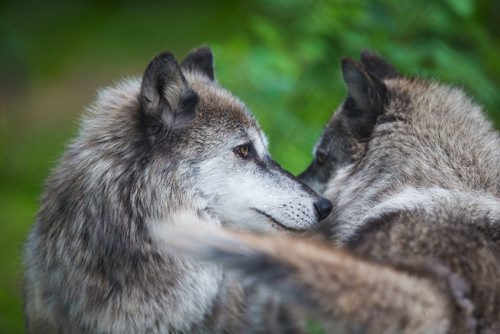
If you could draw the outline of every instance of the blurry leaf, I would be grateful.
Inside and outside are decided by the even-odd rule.
[[[322,60],[325,54],[325,45],[321,39],[306,39],[297,41],[297,56],[307,62],[313,62]]]
[[[271,24],[268,20],[262,18],[258,18],[253,21],[252,28],[260,42],[261,42],[270,46],[275,46],[280,45],[284,40],[280,38],[280,34],[276,26]]]
[[[474,8],[474,2],[471,0],[446,0],[447,3],[454,12],[458,15],[464,18],[470,17],[473,12]]]

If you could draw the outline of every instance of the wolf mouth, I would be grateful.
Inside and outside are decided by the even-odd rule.
[[[264,216],[270,220],[278,229],[282,229],[291,232],[296,232],[294,233],[303,232],[306,230],[301,229],[297,229],[286,226],[278,221],[277,219],[263,211],[256,208],[250,208],[252,209],[258,213]]]

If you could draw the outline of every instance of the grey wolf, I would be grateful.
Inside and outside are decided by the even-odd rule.
[[[331,203],[281,168],[269,155],[267,139],[245,105],[216,83],[214,76],[212,52],[207,47],[192,51],[180,65],[171,53],[162,53],[152,60],[141,79],[130,79],[102,91],[84,116],[78,136],[71,142],[47,182],[36,221],[26,242],[24,258],[25,266],[24,309],[27,333],[126,333],[235,332],[246,308],[244,291],[234,282],[229,282],[219,267],[181,258],[167,252],[160,237],[165,226],[229,226],[240,229],[272,233],[278,231],[296,232],[310,230],[331,211]]]
[[[180,236],[171,244],[187,253],[222,264],[240,274],[247,283],[279,296],[285,303],[297,305],[308,316],[318,319],[332,332],[361,333],[500,333],[500,321],[500,138],[481,110],[462,90],[435,82],[403,76],[385,60],[370,52],[362,52],[360,63],[347,58],[342,61],[342,72],[348,95],[331,119],[314,150],[314,161],[300,177],[332,201],[334,208],[325,222],[328,235],[335,244],[282,236],[266,236],[215,230],[204,236]],[[192,249],[187,242],[197,242],[198,249]]]

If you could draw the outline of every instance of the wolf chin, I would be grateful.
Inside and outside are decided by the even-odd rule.
[[[324,230],[338,247],[316,241],[280,236],[263,236],[218,230],[211,231],[209,235],[178,236],[175,242],[176,247],[199,257],[221,263],[237,272],[250,284],[267,290],[302,308],[304,315],[318,319],[332,332],[361,333],[500,333],[500,327],[500,152],[500,138],[479,107],[468,98],[462,90],[430,81],[402,76],[394,67],[374,53],[362,52],[360,63],[347,58],[342,61],[342,72],[348,95],[327,125],[314,150],[314,161],[300,177],[334,203],[332,213],[325,221]],[[195,240],[199,248],[195,250],[188,246]]]
[[[35,224],[26,242],[24,260],[25,269],[24,307],[26,327],[28,333],[100,333],[237,332],[247,310],[245,293],[236,282],[228,282],[220,267],[173,255],[162,245],[166,226],[186,226],[194,230],[203,226],[229,226],[239,229],[273,233],[277,231],[297,232],[310,230],[331,211],[331,203],[279,167],[269,156],[266,137],[243,103],[219,86],[214,78],[213,57],[209,48],[200,48],[190,53],[180,65],[169,52],[161,54],[152,60],[141,79],[128,80],[100,92],[96,101],[85,114],[78,136],[67,148],[48,181]],[[250,321],[258,321],[256,314]]]

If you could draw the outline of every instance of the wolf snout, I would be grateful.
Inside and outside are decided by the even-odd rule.
[[[327,199],[323,197],[319,197],[321,198],[313,204],[318,214],[319,219],[320,221],[324,219],[329,215],[332,210],[333,206],[331,202]]]

